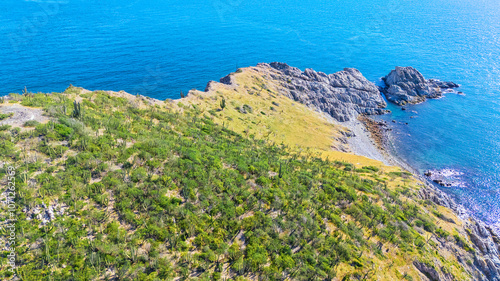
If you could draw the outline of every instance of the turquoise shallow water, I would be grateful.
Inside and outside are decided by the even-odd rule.
[[[461,84],[466,96],[448,95],[444,98],[413,106],[406,112],[393,107],[394,113],[383,118],[410,124],[395,126],[397,152],[409,163],[419,170],[451,168],[463,173],[464,186],[444,189],[480,217],[493,225],[500,222],[500,46],[500,3],[495,0],[445,0],[399,1],[395,0],[325,1],[318,0],[290,1],[197,0],[181,2],[168,0],[158,1],[134,0],[130,1],[36,0],[29,1],[5,0],[0,5],[0,94],[19,92],[26,85],[30,91],[62,91],[70,84],[92,89],[123,90],[159,98],[178,98],[180,90],[203,89],[209,80],[216,80],[239,67],[254,65],[260,62],[282,61],[303,69],[308,67],[329,73],[348,67],[356,67],[370,80],[376,81],[396,66],[414,66],[427,77],[453,81]]]

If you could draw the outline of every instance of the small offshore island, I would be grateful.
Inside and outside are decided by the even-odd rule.
[[[204,91],[192,90],[182,99],[162,101],[123,92],[91,91],[72,86],[62,93],[34,93],[12,94],[0,100],[0,180],[5,187],[7,166],[15,166],[18,195],[16,202],[21,219],[16,222],[18,251],[16,272],[8,271],[6,263],[1,266],[3,280],[170,280],[500,280],[500,237],[492,228],[477,220],[422,176],[414,173],[385,149],[385,125],[367,117],[386,113],[386,100],[402,106],[440,97],[458,87],[455,83],[425,78],[413,67],[398,67],[382,79],[386,84],[380,88],[351,67],[330,75],[275,62],[239,69],[216,82],[211,80]]]

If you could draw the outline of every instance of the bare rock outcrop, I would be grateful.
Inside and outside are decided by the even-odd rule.
[[[436,270],[436,264],[440,264],[439,263],[438,261],[434,261],[434,263],[432,264],[419,261],[414,261],[413,263],[416,268],[429,280],[434,281],[453,281],[454,279],[452,275],[448,273],[445,273],[440,270]]]
[[[420,199],[429,200],[437,204],[451,209],[466,221],[464,228],[474,249],[473,258],[474,262],[470,265],[462,262],[462,266],[467,267],[471,266],[470,269],[474,274],[475,280],[500,281],[500,236],[490,227],[472,217],[461,205],[457,204],[445,193],[428,185],[424,185],[419,191]],[[417,268],[431,280],[437,276],[432,268],[424,264],[413,263]],[[459,256],[462,261],[470,254],[462,252]],[[447,279],[439,276],[437,280],[445,280]]]
[[[451,82],[446,82],[434,79],[426,80],[422,74],[419,71],[412,67],[397,67],[386,76],[383,79],[386,85],[384,89],[382,90],[388,100],[399,105],[404,105],[408,103],[413,104],[422,102],[428,99],[443,97],[443,90],[451,89],[459,87],[458,84]]]
[[[292,67],[284,63],[276,62],[271,63],[260,63],[254,68],[265,73],[270,73],[267,78],[280,85],[283,89],[281,93],[296,101],[326,113],[330,115],[338,121],[342,122],[354,119],[360,114],[373,115],[386,113],[386,104],[375,84],[367,80],[357,69],[351,68],[346,68],[342,71],[337,72],[333,74],[327,74],[309,69],[302,71],[296,67]],[[219,80],[220,82],[232,86],[235,82],[231,74]]]
[[[360,114],[372,115],[385,113],[386,104],[381,96],[377,87],[363,76],[359,70],[352,68],[346,68],[342,71],[331,74],[326,74],[322,72],[317,72],[311,69],[305,69],[303,72],[297,68],[288,65],[284,63],[272,62],[269,66],[283,73],[282,77],[275,77],[284,81],[284,86],[290,90],[290,98],[302,103],[316,108],[329,114],[340,122],[348,121]]]
[[[64,216],[68,207],[62,203],[58,203],[57,200],[52,204],[47,205],[43,202],[39,205],[35,206],[31,208],[27,206],[24,207],[22,211],[26,214],[26,219],[31,220],[35,219],[41,222],[41,225],[45,225],[54,220],[60,216]]]
[[[470,239],[474,243],[475,247],[478,251],[475,256],[474,264],[481,270],[488,280],[495,281],[500,281],[500,260],[499,237],[492,229],[483,223],[476,220],[472,220],[468,227]]]

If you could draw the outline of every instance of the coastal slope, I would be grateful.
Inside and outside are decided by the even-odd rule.
[[[0,107],[2,111],[14,107],[44,112],[45,120],[0,126],[2,142],[0,177],[5,187],[7,167],[15,167],[17,188],[22,197],[16,199],[21,219],[16,222],[16,229],[22,229],[18,237],[18,268],[15,274],[24,280],[48,279],[77,280],[133,279],[142,280],[197,279],[276,280],[498,280],[498,236],[486,226],[465,216],[452,200],[407,171],[358,154],[354,143],[385,158],[364,128],[355,129],[360,114],[381,114],[385,105],[377,89],[356,70],[348,69],[332,75],[300,70],[278,63],[240,69],[217,82],[211,81],[204,91],[192,91],[183,99],[162,101],[123,92],[93,91],[70,87],[63,93],[10,95]],[[4,278],[13,277],[4,263],[1,271]]]

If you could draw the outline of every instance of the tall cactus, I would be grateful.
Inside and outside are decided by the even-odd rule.
[[[80,116],[81,111],[80,113],[80,111],[81,107],[79,102],[78,104],[75,100],[74,103],[74,108],[72,116],[75,118],[79,118]]]
[[[220,103],[220,106],[223,111],[226,106],[226,100],[223,98]]]
[[[84,109],[82,109],[81,104],[75,101],[74,102],[74,109],[72,115],[74,118],[78,118],[78,119],[82,120],[84,115]]]

